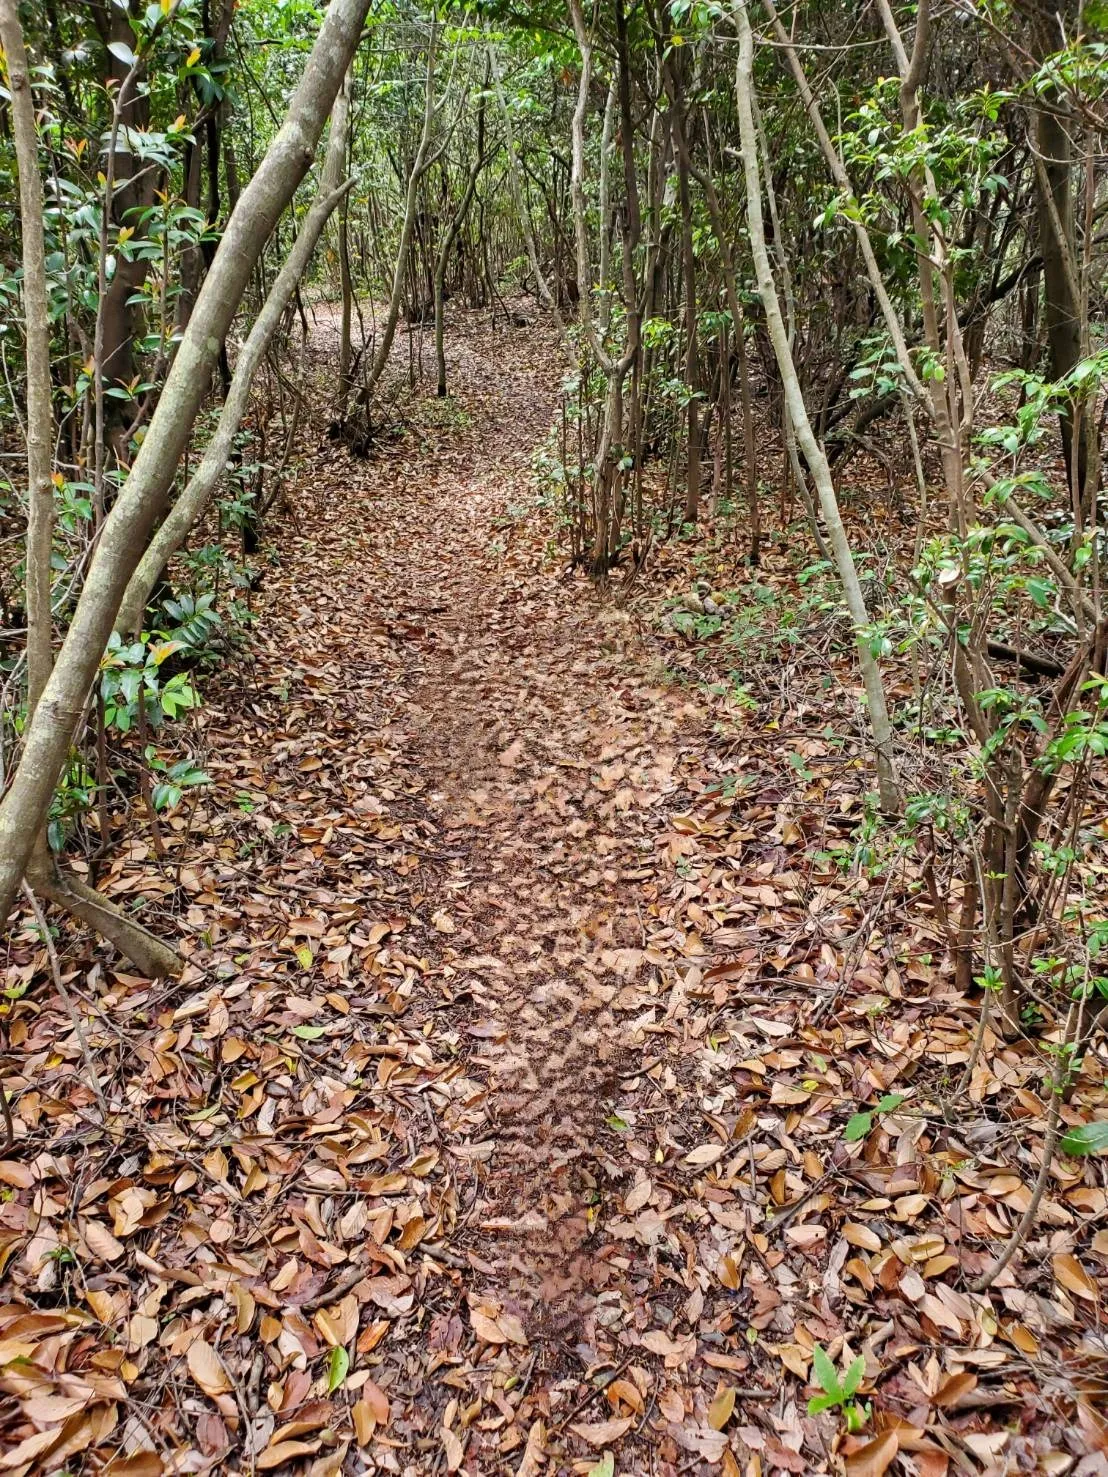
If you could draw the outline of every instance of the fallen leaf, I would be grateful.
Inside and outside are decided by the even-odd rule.
[[[883,1477],[898,1454],[899,1443],[896,1431],[889,1431],[868,1442],[845,1459],[845,1470],[848,1477]]]
[[[191,1343],[187,1352],[186,1359],[189,1371],[195,1383],[211,1398],[230,1391],[232,1386],[215,1350],[207,1341],[198,1338]]]
[[[636,1417],[627,1417],[592,1423],[576,1423],[571,1425],[570,1429],[588,1444],[597,1447],[603,1447],[616,1441],[628,1431],[634,1423]]]
[[[1055,1278],[1067,1290],[1084,1299],[1095,1302],[1098,1298],[1098,1288],[1077,1258],[1070,1254],[1063,1253],[1054,1255],[1052,1262]]]

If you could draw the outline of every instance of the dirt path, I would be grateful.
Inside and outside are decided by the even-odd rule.
[[[371,621],[383,616],[397,668],[392,710],[379,738],[409,766],[436,831],[435,876],[427,903],[455,1000],[463,1003],[468,1071],[486,1085],[483,1103],[466,1125],[470,1140],[486,1139],[476,1194],[460,1231],[505,1294],[569,1319],[589,1308],[584,1250],[591,1233],[587,1205],[597,1187],[628,1179],[615,1119],[631,1102],[646,1040],[640,1008],[656,1008],[660,980],[647,981],[645,908],[669,876],[655,843],[678,785],[680,705],[644,675],[652,658],[628,619],[521,538],[520,512],[533,502],[530,460],[552,423],[556,367],[541,340],[474,330],[467,339],[461,369],[466,409],[431,459],[420,446],[375,465],[367,503],[339,502],[325,514],[343,545],[342,564],[354,588],[330,588],[346,611],[347,638],[371,600]],[[381,703],[380,673],[366,671],[366,711]],[[348,558],[351,526],[363,522],[354,559]],[[365,570],[373,570],[372,592],[364,595]]]
[[[632,1100],[623,1084],[640,1070],[644,1036],[635,1026],[646,939],[643,882],[656,879],[655,840],[676,784],[676,704],[644,681],[645,651],[627,620],[554,572],[536,572],[530,545],[513,561],[509,508],[527,497],[529,456],[550,424],[549,367],[534,375],[522,364],[506,375],[500,359],[486,405],[493,435],[475,447],[475,457],[416,495],[402,528],[383,534],[400,554],[385,599],[405,619],[426,623],[428,635],[411,675],[410,700],[398,718],[400,742],[425,776],[445,852],[458,854],[440,886],[458,963],[483,1017],[468,1029],[481,1042],[469,1065],[488,1081],[487,1124],[494,1145],[471,1216],[469,1241],[498,1269],[504,1290],[570,1316],[591,1306],[573,1294],[588,1291],[589,1192],[628,1178],[618,1133],[607,1122]]]
[[[274,653],[314,647],[327,692],[345,687],[344,711],[361,714],[354,751],[340,761],[367,780],[363,804],[405,817],[404,836],[421,838],[418,866],[395,879],[409,921],[397,947],[424,965],[403,1009],[404,1034],[465,1064],[447,1092],[427,1091],[416,1116],[406,1101],[408,1137],[428,1136],[441,1146],[445,1195],[429,1246],[454,1272],[450,1299],[461,1325],[442,1312],[427,1335],[402,1325],[393,1332],[408,1368],[434,1368],[436,1347],[483,1368],[489,1359],[529,1392],[522,1409],[501,1400],[495,1438],[468,1430],[465,1472],[517,1471],[525,1439],[559,1471],[571,1452],[591,1450],[564,1423],[597,1425],[594,1444],[634,1448],[647,1401],[661,1392],[622,1331],[653,1329],[685,1376],[702,1298],[697,1275],[679,1273],[680,1184],[698,1171],[673,1164],[662,1186],[650,1181],[652,1161],[673,1158],[690,1056],[674,947],[661,942],[668,890],[681,891],[663,833],[681,798],[681,766],[699,739],[688,705],[650,680],[653,657],[628,618],[543,555],[519,511],[533,500],[530,463],[554,416],[558,367],[540,338],[470,326],[460,352],[461,413],[366,465],[337,463],[349,486],[321,489],[302,548],[282,565],[282,601],[291,620],[264,623]],[[431,1386],[390,1427],[415,1439],[440,1422],[451,1391]],[[294,754],[334,748],[334,721],[299,735]],[[635,1365],[621,1403],[596,1397],[606,1379]],[[632,1219],[622,1222],[622,1242],[598,1236],[631,1194]],[[354,878],[347,867],[325,864],[339,894]],[[707,1136],[695,1113],[688,1149]],[[642,1453],[617,1470],[647,1470]],[[716,1458],[723,1439],[703,1428]],[[417,1458],[403,1472],[436,1470]]]

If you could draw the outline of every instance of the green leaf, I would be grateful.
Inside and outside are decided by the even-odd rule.
[[[1102,1120],[1070,1129],[1061,1139],[1061,1148],[1065,1153],[1076,1157],[1100,1153],[1108,1151],[1108,1120]]]
[[[598,1462],[589,1469],[588,1477],[614,1477],[615,1470],[613,1454],[609,1452],[605,1452]]]
[[[867,1401],[863,1406],[853,1402],[844,1408],[844,1415],[848,1433],[856,1434],[863,1429],[871,1411],[871,1404]]]
[[[311,1041],[318,1040],[326,1034],[326,1027],[320,1026],[316,1026],[300,1025],[293,1028],[293,1034],[301,1039]]]
[[[117,40],[109,43],[107,48],[109,52],[129,68],[134,65],[136,58],[134,52],[125,42]]]
[[[296,946],[295,951],[296,957],[301,966],[304,970],[308,970],[312,967],[313,957],[310,946],[306,944]]]
[[[332,1349],[330,1357],[328,1371],[327,1394],[332,1394],[344,1383],[350,1366],[350,1358],[346,1349],[340,1345]]]
[[[888,1094],[880,1098],[877,1104],[875,1112],[882,1113],[892,1112],[904,1102],[904,1095],[900,1094]]]
[[[847,1370],[842,1382],[842,1390],[845,1397],[852,1397],[859,1388],[865,1372],[865,1356],[858,1355]]]
[[[844,1139],[850,1143],[864,1138],[870,1131],[872,1127],[873,1116],[872,1112],[861,1112],[851,1116],[846,1125],[844,1132]]]
[[[812,1369],[816,1382],[833,1403],[842,1399],[843,1393],[835,1366],[823,1348],[817,1344],[812,1350]]]
[[[807,1409],[809,1415],[814,1416],[834,1406],[839,1403],[834,1396],[827,1395],[819,1395],[809,1399]]]

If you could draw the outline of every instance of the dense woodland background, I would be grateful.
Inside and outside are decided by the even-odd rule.
[[[440,8],[363,0],[0,0],[0,763],[0,900],[9,922],[0,1248],[15,1282],[0,1318],[0,1387],[11,1400],[8,1470],[150,1472],[305,1464],[352,1471],[652,1471],[1079,1472],[1103,1471],[1105,1350],[1097,1322],[1108,1283],[1104,1070],[1108,1013],[1108,616],[1103,605],[1108,8],[1024,0],[878,0],[847,6],[624,0]],[[533,1369],[505,1376],[520,1447],[469,1442],[481,1408],[434,1410],[432,1452],[389,1382],[349,1373],[376,1348],[354,1302],[300,1345],[286,1327],[250,1351],[257,1286],[228,1304],[242,1347],[232,1352],[184,1311],[111,1300],[165,1267],[150,1251],[186,1163],[228,1183],[222,1140],[139,1146],[126,1115],[203,1114],[221,1068],[206,1056],[190,1070],[177,1030],[182,1001],[235,974],[202,910],[219,899],[204,848],[265,802],[221,777],[217,731],[278,631],[312,668],[313,626],[287,635],[305,585],[301,549],[319,544],[319,588],[351,647],[418,639],[455,597],[409,569],[414,616],[366,591],[347,606],[329,503],[393,571],[475,536],[463,497],[451,529],[411,521],[460,456],[505,493],[472,566],[496,570],[459,645],[502,639],[501,665],[567,603],[590,615],[563,683],[587,731],[590,661],[611,690],[663,692],[697,728],[699,772],[668,805],[647,900],[574,830],[615,916],[643,918],[639,965],[680,986],[706,1050],[726,1051],[740,1102],[712,1099],[712,1130],[651,1145],[625,1211],[652,1164],[695,1172],[697,1202],[743,1201],[748,1259],[772,1284],[785,1240],[820,1285],[853,1269],[852,1313],[802,1333],[751,1306],[739,1251],[721,1251],[695,1286],[737,1301],[712,1324],[710,1379],[658,1397],[630,1340],[577,1378],[611,1418],[527,1403]],[[423,1237],[466,1289],[455,1210],[378,1225],[379,1268],[404,1273]],[[136,1078],[105,1066],[104,969],[143,992],[119,1039],[158,1038]],[[528,1344],[509,1297],[470,1319],[477,1346],[503,1362]],[[64,1175],[113,1198],[114,1232],[42,1187],[67,1156]],[[757,1054],[737,1016],[764,988],[790,1015]],[[320,964],[322,925],[273,931],[295,973]],[[169,1410],[180,1357],[220,1417]],[[780,1143],[754,1151],[758,1105],[779,1108]],[[882,1295],[899,1300],[881,1340],[857,1320]],[[143,1097],[151,1059],[181,1076],[173,1096]],[[503,632],[500,593],[545,589]],[[655,1352],[671,1372],[688,1364],[666,1320]],[[621,816],[647,808],[621,773],[610,783]],[[257,1424],[262,1375],[284,1437]],[[285,680],[271,727],[303,715]],[[776,1331],[774,1384],[751,1349]],[[601,1091],[609,1136],[636,1128]],[[991,1362],[938,1358],[951,1335]],[[556,1384],[557,1357],[543,1351],[536,1392]],[[301,1287],[299,1322],[332,1295]],[[443,689],[476,731],[486,711]],[[294,1056],[291,1081],[331,1068]],[[894,1384],[918,1361],[915,1403]],[[93,1334],[126,1318],[129,1344]],[[865,1212],[835,1209],[851,1182]]]

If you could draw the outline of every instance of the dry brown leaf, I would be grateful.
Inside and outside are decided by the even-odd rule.
[[[458,1471],[464,1459],[464,1447],[457,1435],[449,1428],[443,1427],[441,1433],[447,1471],[452,1473]]]
[[[845,1223],[842,1228],[842,1234],[849,1244],[868,1251],[876,1252],[881,1249],[881,1240],[873,1230],[867,1226],[856,1223]]]
[[[635,1417],[626,1417],[591,1423],[577,1422],[569,1428],[583,1440],[594,1447],[603,1447],[620,1439],[634,1425]]]
[[[475,1333],[479,1339],[486,1343],[495,1345],[507,1343],[510,1338],[498,1321],[477,1309],[470,1309],[470,1318]]]
[[[37,1458],[42,1456],[56,1447],[62,1436],[62,1428],[56,1427],[49,1430],[35,1433],[21,1441],[7,1451],[0,1454],[0,1469],[9,1470],[19,1468],[24,1469]]]
[[[373,1414],[371,1406],[364,1398],[359,1398],[351,1408],[351,1414],[358,1446],[365,1447],[370,1442],[377,1427],[377,1422]]]
[[[515,1477],[538,1477],[545,1459],[545,1430],[541,1419],[537,1419],[531,1424],[522,1458],[516,1472]]]
[[[1098,1299],[1098,1288],[1077,1258],[1070,1254],[1063,1253],[1054,1255],[1052,1262],[1055,1278],[1062,1287],[1079,1297],[1094,1302]]]
[[[511,1343],[527,1348],[528,1340],[522,1322],[515,1314],[504,1311],[497,1315],[496,1322]]]
[[[649,1178],[643,1178],[633,1185],[624,1198],[624,1211],[628,1214],[635,1214],[649,1203],[653,1190],[653,1185]]]
[[[195,1383],[208,1395],[214,1397],[232,1390],[231,1383],[215,1349],[204,1339],[198,1338],[191,1343],[187,1352],[186,1359],[189,1371]]]
[[[390,1419],[390,1404],[387,1394],[371,1379],[367,1379],[361,1389],[361,1398],[367,1406],[373,1418],[379,1425],[387,1426]]]
[[[135,1352],[144,1348],[154,1341],[158,1334],[159,1325],[156,1318],[137,1312],[129,1321],[127,1327],[127,1347],[130,1352]]]
[[[725,1151],[725,1145],[718,1143],[709,1142],[699,1146],[685,1156],[684,1162],[687,1166],[701,1168],[710,1166],[718,1162],[722,1157]]]
[[[736,1399],[736,1389],[732,1386],[724,1386],[711,1402],[708,1413],[708,1424],[713,1430],[722,1431],[730,1419],[735,1407]]]
[[[917,1307],[938,1326],[947,1330],[956,1337],[962,1337],[962,1326],[960,1320],[936,1295],[926,1293],[917,1301]]]
[[[944,1381],[932,1398],[932,1404],[942,1408],[956,1407],[961,1399],[976,1388],[978,1381],[977,1376],[969,1371],[962,1371],[951,1376]]]
[[[96,1260],[113,1262],[124,1256],[126,1248],[101,1222],[89,1220],[82,1225],[82,1237]]]
[[[845,1470],[848,1477],[883,1477],[896,1457],[899,1449],[898,1437],[895,1431],[890,1431],[873,1439],[845,1459]]]
[[[269,1447],[256,1458],[256,1466],[261,1470],[270,1470],[278,1468],[298,1458],[315,1454],[323,1444],[321,1438],[310,1442],[295,1440],[283,1441]]]
[[[82,1395],[74,1396],[52,1395],[34,1395],[21,1402],[22,1413],[37,1425],[42,1425],[63,1422],[86,1408],[91,1401],[93,1392],[89,1389]]]
[[[663,1330],[655,1329],[644,1334],[641,1340],[643,1347],[664,1358],[667,1367],[675,1367],[693,1357],[696,1351],[696,1337],[691,1335],[684,1338],[674,1339]]]
[[[164,1462],[158,1454],[152,1451],[143,1451],[127,1456],[114,1458],[103,1468],[103,1477],[161,1477],[165,1470]]]
[[[629,1379],[617,1378],[609,1383],[605,1389],[605,1396],[615,1410],[621,1401],[639,1414],[643,1414],[645,1410],[644,1400],[639,1390]]]

